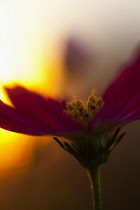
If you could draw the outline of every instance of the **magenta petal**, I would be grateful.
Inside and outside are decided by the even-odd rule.
[[[122,124],[124,125],[130,122],[140,119],[140,109],[130,114],[124,118]]]
[[[104,121],[111,121],[109,122],[119,121],[124,118],[132,112],[139,107],[140,101],[140,91],[139,87],[140,81],[140,51],[132,64],[125,68],[113,82],[112,82],[103,95],[103,98],[105,103],[103,108],[100,112],[96,118],[96,120],[95,125],[96,123],[98,124],[103,122]]]
[[[40,130],[39,132],[39,127],[34,125],[32,125],[28,122],[24,120],[20,114],[18,113],[16,109],[10,106],[5,104],[1,101],[0,102],[0,128],[2,128],[11,131],[19,133],[27,134],[32,135],[42,135],[48,131],[44,130],[46,131]],[[50,133],[49,130],[48,133]]]
[[[53,99],[49,98],[46,99],[40,95],[32,91],[30,91],[21,86],[17,86],[11,89],[10,88],[6,88],[7,93],[10,99],[15,107],[18,111],[27,121],[31,123],[35,123],[39,125],[39,127],[45,127],[50,130],[52,134],[73,131],[77,130],[76,131],[81,129],[80,125],[69,119],[68,120],[64,114],[65,104],[64,100],[63,102],[59,102]]]

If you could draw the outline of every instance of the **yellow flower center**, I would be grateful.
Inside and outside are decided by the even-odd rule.
[[[64,111],[67,115],[68,116],[72,119],[81,124],[85,127],[88,127],[90,121],[93,120],[97,113],[99,112],[102,107],[104,103],[102,98],[101,97],[97,97],[94,95],[95,91],[93,90],[91,95],[89,97],[87,102],[85,103],[82,102],[84,101],[78,100],[74,96],[74,100],[70,101],[72,102],[67,102],[66,105],[67,110],[64,110]]]

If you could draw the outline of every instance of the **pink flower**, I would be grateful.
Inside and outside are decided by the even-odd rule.
[[[0,101],[0,127],[7,130],[19,133],[27,134],[32,135],[43,135],[64,136],[70,133],[82,134],[87,131],[84,126],[80,123],[67,116],[67,114],[63,111],[66,110],[66,100],[61,100],[55,99],[48,97],[45,98],[39,94],[35,92],[29,90],[17,84],[14,88],[5,88],[8,95],[10,99],[13,104],[13,107],[6,104]],[[104,102],[103,108],[96,114],[95,118],[89,121],[89,132],[95,132],[100,131],[105,132],[124,125],[132,121],[136,120],[140,118],[140,80],[139,82],[140,74],[140,52],[132,63],[132,64],[123,69],[117,78],[112,82],[104,93],[102,97]]]
[[[15,87],[11,88],[5,87],[6,91],[13,105],[12,107],[0,101],[0,127],[7,130],[19,133],[31,135],[52,135],[54,140],[65,150],[71,154],[86,168],[95,168],[107,161],[109,155],[113,148],[118,144],[125,134],[125,133],[118,135],[122,126],[126,125],[128,123],[136,120],[140,118],[140,84],[139,80],[140,76],[140,52],[139,52],[132,63],[123,69],[119,75],[109,86],[105,91],[102,97],[98,98],[93,94],[88,98],[88,102],[84,103],[76,98],[72,101],[56,99],[48,97],[44,97],[37,93],[29,90],[17,84]],[[64,137],[71,141],[60,140],[56,137]]]

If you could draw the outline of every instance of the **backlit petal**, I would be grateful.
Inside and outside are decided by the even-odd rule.
[[[22,118],[27,122],[34,126],[34,124],[38,126],[38,132],[46,129],[46,134],[48,134],[48,130],[49,130],[51,134],[66,132],[73,132],[79,130],[81,130],[81,126],[65,116],[64,112],[65,106],[65,102],[63,101],[57,101],[51,98],[46,99],[42,96],[35,92],[31,91],[28,90],[21,86],[16,86],[13,88],[6,88],[7,93],[14,106]]]
[[[103,95],[103,98],[105,103],[103,108],[96,118],[96,122],[94,121],[95,124],[98,124],[104,122],[104,121],[115,122],[125,119],[127,115],[131,114],[134,110],[135,113],[135,109],[138,109],[140,105],[140,91],[139,87],[140,83],[140,52],[139,52],[134,60],[132,64],[131,64],[122,71],[119,75],[109,86]],[[139,114],[136,119],[140,118]]]

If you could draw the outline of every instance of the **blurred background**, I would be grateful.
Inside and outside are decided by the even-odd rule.
[[[140,15],[139,11],[140,5],[140,1],[102,0],[78,0],[74,1],[66,0],[23,0],[0,0],[0,98],[10,104],[2,88],[6,85],[10,85],[14,82],[22,84],[44,95],[71,97],[75,95],[79,98],[86,99],[91,92],[92,89],[96,89],[96,93],[99,97],[111,81],[120,70],[121,66],[133,58],[134,53],[140,42]],[[68,210],[92,210],[91,195],[89,181],[84,170],[75,159],[64,151],[53,141],[51,137],[33,137],[4,131],[1,128],[0,133],[0,209],[3,210]],[[101,180],[103,199],[103,210],[109,210],[140,209],[139,199],[140,191],[140,159],[139,155],[140,147],[140,134],[139,130],[140,122],[137,121],[128,125],[124,129],[128,134],[112,153],[107,164],[101,167]]]

